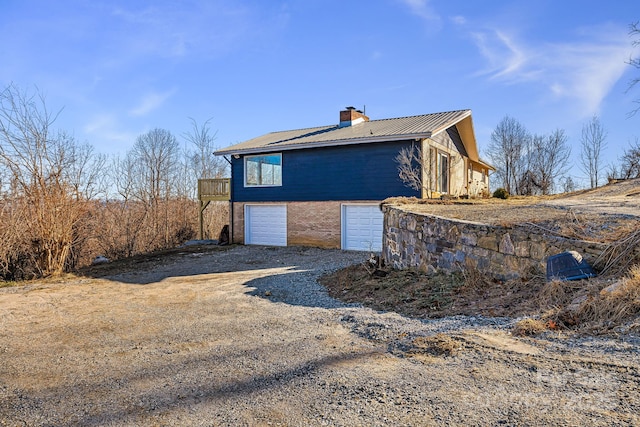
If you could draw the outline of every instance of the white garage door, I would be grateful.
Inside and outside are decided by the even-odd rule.
[[[287,246],[287,228],[286,205],[245,205],[245,244],[265,245],[276,246]]]
[[[346,250],[377,251],[381,251],[382,245],[383,221],[383,214],[380,210],[379,205],[342,205],[342,248]]]

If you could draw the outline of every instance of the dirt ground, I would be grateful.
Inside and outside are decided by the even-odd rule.
[[[516,319],[500,317],[454,316],[426,322],[392,313],[332,303],[315,281],[330,268],[363,261],[367,254],[304,248],[239,247],[221,248],[195,247],[123,264],[98,267],[77,276],[0,289],[0,425],[57,426],[192,425],[301,426],[314,425],[361,426],[406,425],[637,425],[640,421],[640,388],[639,339],[632,334],[616,337],[574,337],[559,331],[536,337],[514,337],[510,332]]]
[[[0,425],[15,426],[295,426],[328,425],[334,426],[545,425],[581,426],[640,425],[640,339],[632,318],[624,331],[610,329],[606,335],[593,335],[569,329],[546,327],[534,334],[513,334],[528,316],[541,308],[526,283],[513,287],[502,284],[489,293],[486,283],[477,287],[443,276],[426,296],[404,294],[382,308],[375,305],[380,294],[360,295],[350,304],[331,298],[316,279],[332,277],[331,294],[345,301],[360,279],[343,269],[341,275],[327,276],[328,271],[363,263],[369,254],[307,248],[226,247],[194,246],[96,267],[65,277],[0,288]],[[612,206],[598,195],[586,194],[592,201],[545,199],[549,211],[569,215],[594,215],[599,229],[612,218],[599,218]],[[637,211],[637,194],[628,187],[613,196],[630,202],[607,214],[624,222],[610,228],[632,227],[637,218],[623,210]],[[390,275],[378,279],[378,290],[388,295],[408,284]],[[439,204],[441,215],[460,215],[466,208]],[[499,217],[497,208],[495,221],[534,220],[520,208],[521,217]],[[475,306],[472,299],[455,300],[464,289],[477,295]],[[554,287],[546,297],[559,298]],[[418,283],[424,278],[416,276],[409,282]]]

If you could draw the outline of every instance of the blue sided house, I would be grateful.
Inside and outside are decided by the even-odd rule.
[[[381,201],[392,196],[431,198],[447,195],[476,197],[489,191],[489,171],[494,168],[479,159],[470,110],[463,110],[389,119],[371,120],[361,111],[349,107],[340,112],[340,121],[335,124],[311,128],[274,132],[219,150],[214,154],[227,157],[231,164],[231,239],[233,243],[269,245],[302,245],[353,250],[380,251],[382,242],[383,215],[379,207]],[[398,156],[402,151],[417,155],[409,164],[420,184],[410,187],[400,178]]]

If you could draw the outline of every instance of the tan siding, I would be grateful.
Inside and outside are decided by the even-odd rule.
[[[233,205],[233,238],[232,242],[238,244],[244,244],[244,203],[234,202]]]
[[[489,188],[489,183],[488,172],[486,168],[475,163],[472,163],[473,170],[469,185],[469,196],[473,198],[478,197],[482,197],[483,192],[488,192]],[[483,183],[483,169],[485,176]]]
[[[428,140],[429,145],[434,148],[439,152],[449,154],[449,194],[459,196],[467,193],[467,187],[465,165],[465,160],[456,149],[453,141],[445,131]],[[435,187],[434,197],[439,197],[440,190],[437,186],[437,180],[434,181]],[[439,171],[435,170],[436,168],[432,166],[434,174],[437,176]]]
[[[329,248],[341,248],[341,202],[331,201],[325,201],[323,202],[288,202],[287,207],[288,244],[292,245],[311,246]]]

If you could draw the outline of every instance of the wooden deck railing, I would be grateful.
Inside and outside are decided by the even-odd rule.
[[[223,201],[230,200],[230,188],[231,182],[230,178],[216,178],[212,179],[198,179],[198,199],[201,201]]]

